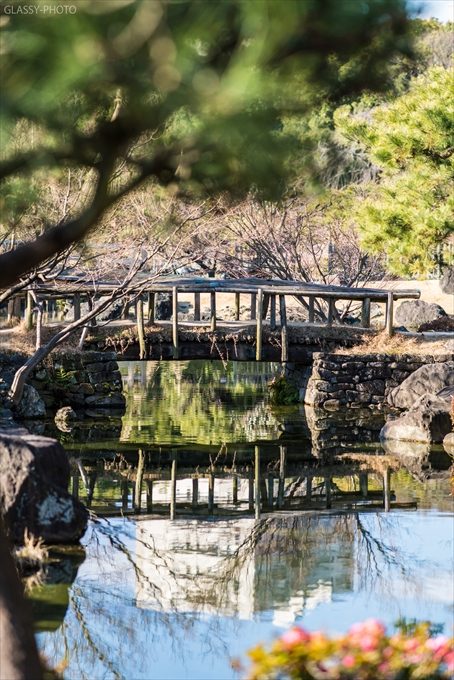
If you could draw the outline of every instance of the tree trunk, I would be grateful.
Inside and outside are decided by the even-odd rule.
[[[64,341],[75,331],[84,325],[110,305],[114,300],[122,294],[122,291],[118,290],[112,293],[107,300],[101,302],[85,315],[76,321],[71,323],[55,335],[44,345],[37,350],[15,374],[11,387],[9,395],[14,404],[18,404],[22,396],[24,386],[27,379],[30,374],[36,367],[53,349]]]
[[[18,576],[10,550],[9,544],[0,519],[0,563],[1,567],[0,588],[0,673],[1,677],[10,680],[39,680],[43,677],[42,670],[33,631],[32,619],[28,604],[24,597],[22,585]]]

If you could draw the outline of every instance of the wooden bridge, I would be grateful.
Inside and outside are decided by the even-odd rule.
[[[417,299],[421,296],[419,290],[390,290],[374,288],[354,288],[296,281],[268,280],[255,278],[239,279],[217,279],[198,277],[159,277],[152,280],[135,280],[125,292],[135,303],[136,312],[135,321],[140,349],[140,358],[145,358],[145,327],[163,325],[167,322],[157,321],[155,311],[157,294],[166,293],[170,295],[171,303],[172,353],[174,358],[180,358],[180,335],[182,328],[190,326],[205,329],[214,333],[222,328],[236,329],[245,326],[245,322],[240,320],[240,308],[241,298],[246,299],[250,310],[250,320],[247,325],[255,325],[255,360],[263,360],[263,332],[265,324],[270,331],[280,330],[281,362],[289,361],[288,334],[289,325],[286,300],[291,297],[297,300],[307,311],[307,321],[293,324],[315,331],[325,328],[332,329],[331,336],[335,338],[337,329],[342,338],[341,328],[351,328],[342,323],[337,303],[359,303],[361,307],[361,324],[354,329],[362,331],[370,330],[371,302],[385,304],[384,327],[389,335],[393,335],[393,319],[394,301],[402,299]],[[91,308],[96,298],[112,294],[119,285],[111,282],[95,282],[61,278],[51,282],[39,283],[21,291],[20,296],[26,297],[25,314],[29,319],[34,305],[53,300],[72,299],[75,320],[81,319],[81,301],[86,300]],[[227,321],[218,318],[217,295],[226,293],[234,295],[234,318]],[[193,295],[194,322],[185,322],[178,319],[178,297],[182,295]],[[201,294],[209,294],[209,320],[201,320]]]

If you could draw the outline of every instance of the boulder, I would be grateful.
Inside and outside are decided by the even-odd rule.
[[[17,418],[24,419],[44,418],[46,414],[46,408],[44,402],[35,388],[31,385],[26,384],[24,387],[22,397],[18,405],[15,409],[15,414]]]
[[[40,537],[47,543],[76,543],[84,533],[88,518],[88,513],[84,506],[67,491],[70,478],[70,468],[67,454],[56,440],[41,436],[32,435],[25,430],[0,432],[0,512],[5,519],[7,528],[13,541],[20,544],[23,540],[25,529],[36,537]]]
[[[398,386],[391,391],[388,396],[388,402],[391,406],[402,409],[412,408],[420,397],[425,394],[436,394],[445,388],[450,387],[454,385],[454,361],[449,361],[424,365],[415,371]]]
[[[421,300],[412,300],[403,302],[396,308],[395,319],[395,323],[410,328],[419,328],[422,324],[431,322],[440,317],[446,316],[446,313],[441,306],[434,303],[428,303]]]
[[[155,318],[158,320],[169,320],[172,315],[172,303],[170,294],[165,293],[161,293],[157,295],[155,311]]]
[[[446,435],[451,431],[452,427],[450,412],[450,403],[443,398],[427,394],[419,398],[412,409],[398,418],[387,422],[381,430],[380,435],[380,440],[399,440],[415,442],[426,442],[430,444],[441,443]]]
[[[452,332],[454,335],[454,318],[449,316],[442,316],[430,322],[421,324],[418,328],[418,332],[437,332],[448,333]]]
[[[443,442],[443,446],[446,452],[451,455],[454,456],[454,432],[450,432],[444,437]]]
[[[443,293],[448,294],[454,294],[454,266],[451,266],[444,269],[440,281],[440,287]]]

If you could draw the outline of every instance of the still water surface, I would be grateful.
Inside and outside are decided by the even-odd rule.
[[[260,641],[270,640],[294,622],[339,633],[355,621],[375,615],[391,626],[400,618],[429,620],[449,630],[453,622],[453,519],[449,480],[445,462],[438,451],[429,459],[423,451],[415,461],[406,450],[400,459],[385,454],[376,443],[380,422],[361,413],[346,423],[347,414],[332,422],[325,415],[306,412],[300,407],[273,410],[266,402],[266,382],[276,369],[272,364],[223,364],[219,362],[125,362],[122,368],[128,408],[121,423],[113,421],[61,435],[73,457],[73,488],[97,513],[83,540],[85,554],[65,555],[50,571],[45,585],[32,591],[39,646],[52,665],[63,664],[65,678],[187,679],[221,679],[238,677],[231,667],[232,658],[245,659],[246,650]]]

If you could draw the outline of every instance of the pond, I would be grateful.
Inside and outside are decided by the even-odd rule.
[[[391,626],[398,620],[430,620],[449,633],[453,618],[453,514],[448,462],[440,451],[403,447],[400,456],[383,451],[377,441],[383,418],[365,411],[331,416],[298,406],[278,409],[268,406],[265,386],[277,368],[274,364],[187,362],[123,362],[122,369],[127,411],[121,420],[88,422],[60,436],[72,457],[73,489],[94,513],[80,550],[56,550],[42,586],[31,590],[39,646],[51,665],[61,668],[65,678],[185,679],[217,679],[242,677],[231,665],[236,658],[245,663],[247,650],[259,642],[270,640],[297,621],[309,628],[341,633],[353,622],[375,615]]]

